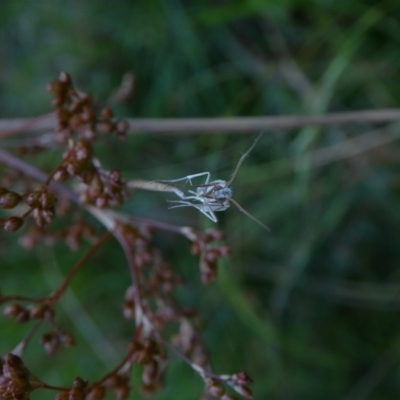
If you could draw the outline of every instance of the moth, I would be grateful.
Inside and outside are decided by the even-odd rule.
[[[228,182],[220,179],[211,181],[211,172],[202,172],[197,174],[189,175],[179,179],[159,181],[157,182],[167,184],[166,190],[174,192],[181,200],[170,200],[168,201],[176,204],[169,208],[187,207],[194,207],[207,217],[214,222],[218,221],[217,217],[214,213],[224,211],[229,208],[231,204],[237,207],[239,210],[266,230],[271,231],[268,227],[244,209],[237,201],[233,199],[233,189],[231,185],[245,159],[250,153],[256,145],[262,135],[262,132],[255,140],[251,146],[240,158]],[[186,194],[182,191],[178,189],[174,185],[170,185],[181,181],[185,181],[196,190],[189,189]],[[201,177],[205,175],[205,181],[203,185],[193,186],[192,179]]]

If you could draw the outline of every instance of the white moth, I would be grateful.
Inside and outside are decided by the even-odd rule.
[[[245,210],[240,205],[237,201],[233,199],[233,189],[231,185],[240,167],[245,159],[253,149],[262,135],[261,133],[255,140],[251,146],[242,156],[239,160],[231,177],[228,181],[222,180],[215,180],[210,182],[211,176],[210,172],[204,172],[173,180],[161,181],[157,181],[160,183],[173,183],[185,181],[197,189],[195,190],[188,190],[186,194],[172,185],[165,185],[165,191],[173,191],[181,200],[171,200],[169,201],[177,204],[169,208],[186,207],[194,207],[214,222],[218,222],[215,212],[224,211],[229,208],[231,204],[235,205],[239,210],[265,229],[271,231],[268,227]],[[206,176],[204,184],[196,186],[192,185],[192,179],[196,178]]]

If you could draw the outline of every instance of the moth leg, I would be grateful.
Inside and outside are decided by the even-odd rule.
[[[218,220],[216,216],[210,207],[206,204],[195,204],[187,201],[175,200],[168,200],[168,202],[177,203],[176,205],[169,207],[169,209],[181,207],[193,207],[195,208],[207,217],[214,222],[217,222]],[[205,209],[205,206],[207,206],[207,209]]]
[[[208,184],[210,179],[210,172],[204,172],[196,174],[185,176],[187,177],[180,178],[173,180],[162,180],[158,182],[174,183],[177,182],[184,181],[188,182],[193,186],[192,182],[191,181],[192,179],[203,176],[206,176],[206,179],[205,184]]]

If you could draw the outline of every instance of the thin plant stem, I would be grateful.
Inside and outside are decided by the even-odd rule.
[[[58,289],[52,294],[48,298],[49,301],[53,303],[57,302],[58,300],[67,288],[70,282],[75,275],[82,267],[87,260],[113,235],[114,232],[108,231],[93,245],[75,265],[70,271]]]
[[[281,116],[247,117],[209,118],[178,118],[154,119],[126,118],[129,125],[128,133],[161,133],[190,134],[223,132],[228,133],[249,133],[262,131],[267,132],[297,129],[313,126],[320,127],[355,124],[356,123],[383,123],[400,120],[400,109],[380,109],[333,113],[322,115],[293,115]],[[56,122],[55,117],[38,120],[35,124],[28,123],[33,119],[6,119],[0,120],[0,138],[10,136],[10,132],[18,133],[23,132],[40,132],[53,130]]]

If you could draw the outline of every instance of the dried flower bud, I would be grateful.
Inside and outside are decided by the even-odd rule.
[[[193,255],[199,255],[201,251],[201,246],[199,242],[197,241],[193,241],[191,247],[191,251]]]
[[[211,263],[205,260],[201,260],[200,263],[201,279],[204,284],[207,284],[216,279],[217,275],[217,267],[216,263]]]
[[[0,207],[6,209],[11,209],[17,206],[21,200],[22,199],[20,195],[14,192],[10,192],[0,195]]]
[[[42,192],[40,191],[34,191],[30,193],[29,193],[26,198],[26,203],[32,208],[39,207],[40,203],[40,198],[42,194]]]
[[[208,249],[205,255],[205,259],[210,263],[214,263],[218,261],[219,255],[217,250],[213,248],[209,249]]]
[[[110,122],[108,120],[104,122],[101,125],[102,130],[107,134],[111,133],[114,129],[114,124]]]
[[[149,385],[153,383],[156,379],[158,375],[159,370],[158,368],[158,364],[156,361],[152,360],[152,361],[145,365],[142,374],[142,381],[145,385]]]
[[[126,319],[134,319],[135,317],[135,305],[133,300],[125,300],[122,307],[123,307],[123,314]]]
[[[74,338],[72,334],[68,332],[63,332],[59,334],[59,338],[62,343],[65,347],[71,347],[75,345],[76,343]]]
[[[57,108],[62,106],[65,100],[65,94],[62,95],[54,98],[51,102],[52,105]],[[60,130],[66,127],[62,125],[57,127],[57,130]]]
[[[16,231],[23,225],[24,221],[24,219],[20,217],[13,216],[6,219],[5,220],[3,226],[3,230],[8,232],[12,232]]]
[[[119,184],[117,185],[121,184],[121,176],[120,172],[116,170],[111,170],[110,173],[109,178],[112,184],[112,185]]]
[[[50,81],[47,86],[47,88],[48,92],[49,92],[57,97],[65,94],[65,84],[64,86],[61,82],[57,81],[53,80],[55,81]]]
[[[24,323],[30,320],[30,315],[28,310],[24,309],[19,313],[18,314],[15,319],[16,319],[16,321],[20,323]]]
[[[99,196],[96,199],[95,203],[97,207],[103,209],[101,208],[106,208],[108,205],[108,196],[107,196],[103,194]]]
[[[95,139],[97,135],[97,133],[95,127],[90,127],[86,129],[85,129],[82,134],[82,138],[87,139],[85,140],[91,141]]]
[[[64,167],[61,167],[54,173],[53,178],[56,181],[61,182],[68,178],[68,174]]]
[[[101,115],[104,120],[108,120],[114,117],[113,112],[110,108],[106,107],[102,109],[101,114]]]
[[[237,373],[230,376],[230,381],[234,382],[234,384],[239,385],[248,385],[252,383],[253,382],[252,380],[245,371],[241,371]]]
[[[89,93],[83,92],[85,93],[81,93],[80,97],[80,101],[87,106],[91,106],[93,102],[93,98],[91,94]]]
[[[104,386],[96,385],[94,385],[90,390],[86,396],[85,400],[103,400],[105,396],[106,392],[106,390]]]
[[[37,304],[33,306],[30,310],[30,318],[49,321],[53,319],[54,315],[54,310],[47,304],[42,304],[44,303],[40,304]]]
[[[224,232],[218,229],[211,229],[205,232],[205,238],[204,240],[208,242],[209,241],[220,241],[224,239]]]
[[[89,107],[85,106],[82,111],[80,115],[82,120],[87,123],[88,122],[95,119],[95,117],[93,112]]]
[[[129,395],[130,388],[129,385],[129,378],[126,376],[118,374],[115,374],[111,376],[106,380],[105,385],[110,388],[114,389],[117,399],[126,399]]]
[[[33,211],[33,218],[34,218],[36,223],[39,227],[43,227],[45,225],[45,221],[43,217],[41,211],[43,211],[39,208],[34,208]]]
[[[82,379],[78,377],[74,379],[74,383],[72,384],[72,388],[75,389],[81,390],[87,387],[87,382]]]
[[[103,183],[99,175],[97,174],[95,174],[92,179],[89,187],[91,196],[95,197],[98,196],[103,193],[104,188]]]
[[[223,245],[219,247],[217,249],[220,256],[223,257],[229,256],[231,254],[231,250],[229,246]]]
[[[69,121],[69,124],[72,129],[74,129],[78,128],[84,124],[84,122],[80,116],[81,115],[75,114],[73,114]]]
[[[15,303],[11,304],[10,304],[4,308],[3,313],[3,315],[8,317],[15,318],[16,318],[19,313],[24,310],[27,310],[19,304]]]
[[[70,161],[66,162],[65,167],[66,172],[71,176],[75,176],[79,175],[83,172],[83,168],[82,163],[76,160],[68,160]]]
[[[64,391],[60,393],[55,397],[55,400],[69,400],[69,391]]]
[[[82,379],[78,377],[74,380],[72,388],[69,395],[69,400],[85,400],[87,381],[82,380]]]
[[[51,333],[46,333],[41,336],[40,342],[44,348],[46,352],[50,355],[54,353],[58,347],[59,345],[59,338],[57,334],[53,332],[49,332]]]
[[[47,209],[53,208],[57,200],[55,196],[52,193],[48,192],[42,192],[40,196],[40,207]]]
[[[43,383],[30,374],[28,370],[24,365],[21,359],[17,356],[11,353],[6,355],[3,367],[3,375],[5,380],[0,386],[0,398],[6,400],[11,400],[15,399],[20,400],[29,400],[31,392],[39,387],[43,387]]]
[[[80,140],[76,143],[75,148],[75,156],[78,161],[87,160],[91,157],[91,149],[87,141],[83,140]]]
[[[206,384],[207,392],[213,396],[219,398],[221,397],[225,394],[225,390],[222,383],[218,380],[213,378],[208,378],[205,380]]]
[[[56,111],[57,118],[59,122],[68,122],[68,121],[70,117],[70,113],[67,109],[63,108],[58,108]]]
[[[69,74],[65,72],[61,72],[59,76],[59,81],[62,83],[69,85],[69,86],[72,85],[72,81],[70,76]]]
[[[112,193],[109,199],[109,201],[110,205],[114,206],[118,206],[124,203],[124,199],[123,195],[119,192],[115,192],[113,193]]]
[[[46,223],[49,223],[54,219],[55,215],[55,210],[53,206],[52,208],[44,209],[40,210],[40,213],[43,219]]]
[[[115,389],[115,393],[117,400],[123,400],[128,398],[129,397],[130,389],[128,385],[124,386],[120,386]]]

